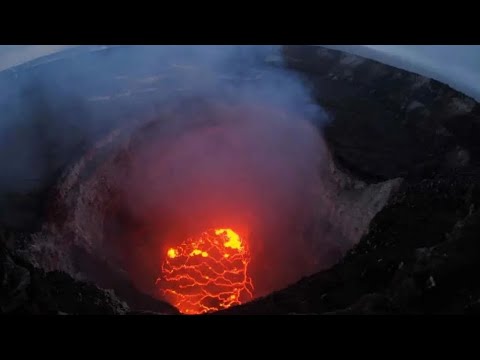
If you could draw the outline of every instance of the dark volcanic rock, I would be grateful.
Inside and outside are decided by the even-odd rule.
[[[480,248],[477,240],[480,229],[480,146],[477,140],[480,129],[480,106],[472,99],[436,81],[357,56],[314,46],[285,46],[284,51],[287,66],[301,74],[312,89],[316,101],[326,109],[332,119],[323,130],[337,167],[368,183],[400,178],[406,179],[397,195],[375,217],[368,232],[340,263],[327,270],[304,279],[286,289],[250,303],[221,312],[227,314],[303,314],[480,313],[480,289],[476,276],[480,269]],[[14,124],[23,124],[21,129],[8,129],[0,144],[5,165],[4,174],[12,174],[18,170],[16,162],[9,161],[12,153],[18,154],[15,138],[35,144],[33,153],[40,155],[38,161],[31,161],[32,165],[42,164],[41,177],[32,179],[19,172],[18,179],[1,178],[10,184],[36,183],[0,192],[0,226],[28,232],[38,230],[44,219],[50,186],[58,180],[58,174],[91,145],[75,124],[79,121],[88,121],[99,134],[107,134],[128,114],[137,114],[148,102],[145,90],[152,86],[149,81],[133,89],[129,77],[117,78],[126,72],[121,56],[117,57],[118,63],[111,68],[99,53],[82,55],[83,64],[99,65],[99,74],[89,74],[89,66],[81,66],[73,73],[68,63],[81,60],[72,58],[16,72],[1,73],[6,97],[0,103],[2,114]],[[0,245],[0,313],[124,314],[130,310],[115,295],[58,271],[45,273],[16,256],[20,241],[17,237],[9,251]],[[140,294],[105,264],[79,255],[79,261],[87,263],[95,273],[105,274],[104,287],[116,287],[118,295],[134,308],[129,314],[162,313],[166,308],[151,298]],[[42,74],[60,89],[67,83],[74,83],[80,88],[79,95],[68,99],[57,107],[49,108],[42,105],[42,86],[33,86],[27,81],[32,74],[41,78]],[[20,90],[22,105],[17,108],[10,101]],[[142,73],[143,66],[136,66],[137,74],[128,74],[140,78],[153,75]],[[96,117],[86,116],[85,105],[95,108]],[[62,262],[61,254],[55,253],[55,261]],[[46,123],[53,125],[52,133],[46,130]],[[107,50],[121,54],[123,48]],[[54,137],[55,131],[69,136]],[[105,88],[115,92],[105,94]]]
[[[440,171],[470,162],[478,164],[480,160],[478,146],[471,131],[478,132],[480,121],[480,107],[474,100],[434,80],[354,55],[315,46],[286,46],[284,50],[287,66],[303,74],[317,101],[330,113],[332,120],[325,128],[325,136],[338,163],[365,180],[376,181],[399,177],[418,178],[429,177]],[[462,160],[455,161],[455,152],[463,150]]]
[[[46,271],[34,266],[26,259],[24,251],[30,240],[28,234],[4,231],[0,231],[0,313],[6,312],[41,314],[48,313],[87,314],[146,314],[179,314],[178,310],[166,302],[160,301],[137,290],[127,278],[104,262],[99,259],[90,256],[80,249],[76,249],[75,259],[84,263],[84,269],[96,273],[96,283],[78,280],[63,271]]]
[[[304,279],[289,288],[253,302],[221,312],[228,314],[282,314],[293,313],[346,314],[417,313],[449,313],[478,312],[478,300],[480,296],[480,286],[477,281],[477,275],[480,269],[480,244],[477,237],[480,232],[480,172],[472,168],[470,172],[455,173],[404,185],[393,201],[373,219],[369,233],[346,256],[342,261],[330,269]]]
[[[323,314],[327,315],[357,315],[361,314],[366,315],[376,315],[389,314],[394,313],[398,311],[387,296],[380,294],[375,293],[371,294],[367,294],[363,296],[356,302],[351,306],[344,309],[325,313]]]
[[[58,271],[46,273],[11,255],[7,249],[0,242],[0,314],[125,314],[129,309],[127,305],[116,297],[113,292],[99,289],[94,284],[77,281],[66,274]]]
[[[137,47],[133,53],[127,45],[64,57],[38,66],[26,65],[0,73],[0,89],[5,90],[0,101],[0,107],[5,123],[21,125],[4,128],[0,145],[0,159],[4,165],[4,176],[0,181],[15,185],[14,189],[0,190],[0,224],[22,230],[39,228],[46,212],[45,195],[63,170],[98,140],[126,121],[131,114],[143,114],[157,111],[158,98],[165,89],[156,75],[178,76],[177,70],[159,64],[158,74],[150,74],[151,66],[139,66],[159,50],[149,47]],[[315,100],[324,107],[331,116],[331,121],[323,131],[337,163],[364,180],[375,182],[400,177],[423,178],[444,169],[480,161],[478,145],[471,134],[480,127],[480,108],[474,100],[436,81],[357,56],[316,46],[284,46],[284,53],[287,66],[305,77],[306,81],[312,89]],[[18,143],[30,143],[31,152],[19,151]],[[132,68],[124,59],[130,56],[138,65]],[[19,169],[18,163],[31,164],[30,170]],[[9,161],[9,154],[17,154],[18,162]],[[60,100],[53,95],[59,91],[64,95]],[[92,128],[86,134],[81,128]],[[91,133],[98,134],[98,138],[92,139]],[[89,125],[80,128],[79,123]]]
[[[28,299],[27,289],[31,283],[31,279],[30,272],[24,267],[17,265],[7,253],[5,248],[0,248],[0,313],[13,311],[23,303],[25,303]]]
[[[96,279],[96,284],[102,288],[115,289],[115,294],[120,298],[125,301],[134,312],[130,313],[149,314],[179,314],[179,311],[173,306],[163,301],[158,300],[138,290],[126,276],[105,262],[88,253],[81,248],[75,247],[75,257],[76,261],[82,264],[83,274],[90,278]]]

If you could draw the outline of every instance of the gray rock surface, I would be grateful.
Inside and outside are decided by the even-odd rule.
[[[57,271],[46,273],[26,262],[13,256],[1,242],[0,245],[0,314],[68,314],[72,315],[89,314],[104,314],[117,315],[126,314],[130,308],[122,301],[117,298],[113,291],[108,291],[100,289],[92,283],[86,283],[75,280],[65,273]]]

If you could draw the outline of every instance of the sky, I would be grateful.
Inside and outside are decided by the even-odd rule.
[[[457,90],[475,98],[480,101],[480,45],[334,45],[329,47],[336,48],[369,58],[433,78],[439,81],[446,83]],[[11,67],[73,46],[74,45],[0,45],[0,71]]]

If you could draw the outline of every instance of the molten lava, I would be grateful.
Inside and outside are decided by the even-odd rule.
[[[250,255],[247,245],[239,235],[231,229],[215,229],[204,232],[197,238],[190,238],[177,247],[168,249],[165,259],[162,265],[162,275],[157,280],[161,295],[179,309],[183,314],[198,314],[215,311],[238,305],[252,299],[253,295],[253,284],[247,270],[250,260]]]

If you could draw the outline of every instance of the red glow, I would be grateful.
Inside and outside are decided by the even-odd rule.
[[[168,249],[162,267],[162,274],[157,280],[161,295],[179,309],[183,314],[198,314],[220,310],[246,302],[253,298],[253,285],[252,280],[248,274],[248,265],[250,261],[250,255],[247,245],[239,235],[231,229],[215,229],[204,232],[197,238],[190,238],[177,247]]]
[[[187,305],[179,306],[181,294],[199,292],[200,286],[186,286],[187,279],[167,281],[163,269],[185,274],[185,269],[171,269],[188,260],[186,256],[196,249],[191,243],[197,240],[206,229],[229,228],[240,234],[242,243],[247,245],[248,274],[254,285],[253,298],[260,297],[286,286],[317,269],[309,242],[305,240],[305,229],[313,229],[308,234],[322,230],[310,225],[314,216],[312,210],[329,206],[330,198],[316,195],[323,194],[323,185],[319,183],[319,169],[325,170],[322,161],[325,148],[317,131],[308,122],[274,108],[250,104],[218,104],[214,101],[205,108],[194,106],[164,114],[167,121],[156,121],[158,128],[149,126],[142,135],[128,143],[128,170],[121,169],[117,181],[129,191],[122,191],[118,198],[123,202],[122,207],[129,210],[125,213],[119,212],[118,221],[109,228],[112,248],[116,249],[119,235],[126,245],[122,258],[136,286],[144,292],[175,305],[183,311]],[[189,257],[187,264],[208,264],[213,261],[211,251],[199,246],[200,254]],[[237,252],[228,247],[222,250],[223,259],[229,259]],[[213,299],[206,299],[208,308],[223,308]],[[206,313],[209,309],[201,308],[192,309],[191,313]],[[249,301],[248,292],[244,291],[242,302]],[[211,229],[209,236],[216,236]],[[154,281],[160,276],[157,286]],[[231,266],[225,263],[217,266]],[[186,251],[181,257],[181,249]]]

